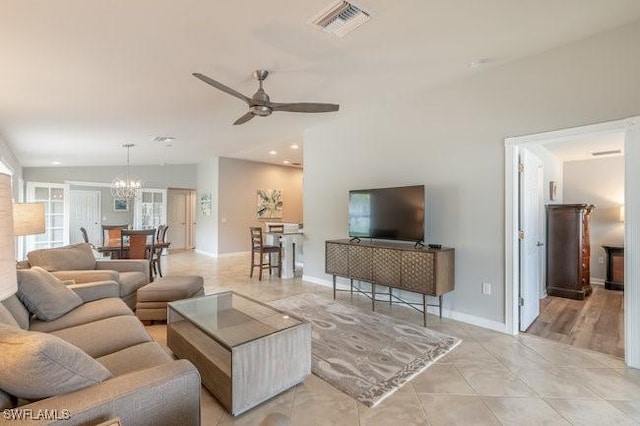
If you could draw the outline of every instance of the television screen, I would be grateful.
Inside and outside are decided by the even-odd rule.
[[[424,223],[425,189],[424,185],[360,190],[354,190],[349,193],[349,237],[386,239],[422,242],[424,238]]]

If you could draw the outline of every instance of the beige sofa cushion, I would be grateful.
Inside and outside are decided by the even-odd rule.
[[[152,341],[141,322],[133,315],[125,315],[105,319],[88,323],[73,327],[65,328],[51,333],[80,348],[93,358],[99,357],[116,352],[128,347],[141,343]]]
[[[163,364],[168,363],[173,361],[170,355],[156,342],[145,342],[99,358],[96,360],[107,368],[115,377],[125,374]]]
[[[0,410],[2,410],[15,407],[17,404],[17,398],[4,392],[4,391],[0,390]]]
[[[68,312],[82,304],[82,299],[72,290],[68,288],[65,284],[50,273],[39,267],[32,267],[34,268],[23,270],[17,270],[18,284],[18,297],[31,313],[35,314],[40,319],[46,321],[55,320]]]
[[[0,324],[12,326],[19,328],[20,328],[20,326],[10,311],[2,304],[0,304]]]
[[[0,379],[0,386],[4,391],[23,399],[39,399],[68,393],[103,381],[113,376],[106,368],[78,348],[52,335],[37,332],[25,331],[14,327],[0,325]]]
[[[147,284],[148,280],[148,274],[136,271],[131,271],[129,272],[120,272],[120,296],[122,297],[136,292],[140,288]]]
[[[10,312],[21,328],[26,330],[29,329],[29,323],[30,315],[28,311],[22,303],[15,294],[2,301],[1,304]]]
[[[30,265],[42,267],[48,271],[81,270],[92,270],[96,268],[96,260],[93,254],[90,244],[85,243],[55,248],[35,250],[28,253],[27,255]]]
[[[32,319],[29,330],[45,332],[50,332],[66,328],[72,327],[112,317],[124,315],[134,315],[131,310],[120,298],[107,298],[85,303],[57,319],[52,321],[43,321],[36,319]]]

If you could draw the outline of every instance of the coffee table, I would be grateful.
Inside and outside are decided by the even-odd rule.
[[[274,309],[268,305],[231,291],[168,303],[167,332],[167,344],[177,357],[190,360],[199,370],[203,384],[232,415],[238,415],[302,381],[311,373],[311,344],[310,323],[287,313]]]

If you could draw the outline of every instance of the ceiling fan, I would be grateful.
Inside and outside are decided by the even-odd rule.
[[[317,103],[280,103],[272,102],[267,94],[263,89],[263,82],[267,77],[269,73],[265,70],[257,70],[253,74],[259,83],[259,88],[252,97],[248,97],[229,87],[200,73],[193,73],[193,76],[218,89],[242,100],[249,106],[249,111],[233,123],[235,125],[243,124],[256,116],[268,116],[275,111],[281,111],[311,113],[331,112],[339,110],[339,104]]]

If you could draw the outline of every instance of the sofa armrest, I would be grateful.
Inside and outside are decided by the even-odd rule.
[[[45,399],[19,407],[21,409],[30,409],[34,412],[52,411],[59,414],[69,413],[68,419],[46,424],[77,425],[96,424],[117,417],[121,418],[121,424],[129,426],[144,425],[172,426],[177,425],[200,425],[200,395],[201,389],[200,376],[193,364],[185,360],[179,360],[116,377],[103,382],[74,392]],[[18,421],[10,424],[24,424]]]
[[[114,270],[66,270],[64,271],[55,271],[51,273],[59,279],[64,281],[67,280],[73,280],[77,283],[88,283],[100,281],[114,281],[119,282],[120,277],[118,272]]]
[[[129,260],[123,260],[96,260],[96,270],[111,270],[119,272],[142,272],[148,275],[149,269],[149,262],[146,260],[137,260],[133,259]]]
[[[119,284],[114,281],[99,281],[97,282],[73,284],[67,286],[80,296],[84,303],[106,298],[119,298]]]

